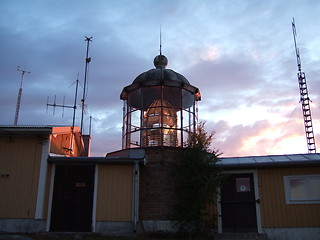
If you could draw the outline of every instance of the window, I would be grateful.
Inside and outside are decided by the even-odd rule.
[[[286,201],[287,204],[305,204],[320,203],[320,175],[297,175],[293,176],[284,176],[284,182]]]

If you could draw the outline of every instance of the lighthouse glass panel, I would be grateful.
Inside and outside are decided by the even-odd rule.
[[[175,110],[170,105],[166,100],[156,99],[149,107],[145,113],[143,117],[143,128],[145,129],[143,137],[143,146],[177,146],[177,134],[176,132],[177,118]]]
[[[148,109],[155,100],[163,99],[162,98],[162,94],[161,89],[162,91],[161,87],[157,86],[156,87],[152,87],[144,88],[142,90],[142,95],[140,100],[141,102],[141,107],[142,105],[144,110]]]
[[[146,147],[162,146],[179,147],[183,147],[184,143],[187,139],[190,132],[194,132],[195,128],[195,121],[196,117],[194,95],[189,91],[181,87],[161,86],[152,86],[144,87],[131,91],[128,95],[128,101],[125,100],[123,124],[123,148]]]

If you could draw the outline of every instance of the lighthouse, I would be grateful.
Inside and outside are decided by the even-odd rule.
[[[167,68],[168,60],[166,56],[162,55],[160,50],[160,55],[156,56],[153,61],[155,68],[149,70],[138,75],[131,84],[123,88],[120,97],[123,101],[123,123],[122,146],[122,150],[132,150],[138,148],[144,149],[145,155],[145,164],[139,167],[139,226],[145,231],[166,231],[171,229],[171,218],[177,198],[176,193],[176,186],[172,174],[172,167],[179,159],[190,134],[196,132],[197,118],[197,103],[202,99],[198,88],[190,84],[188,80],[182,75],[172,70]]]
[[[123,113],[123,122],[122,149],[138,147],[154,147],[158,146],[177,147],[183,147],[184,143],[187,139],[189,134],[195,132],[197,119],[197,103],[201,98],[199,89],[191,85],[187,79],[182,75],[170,69],[167,69],[168,60],[164,55],[160,54],[154,58],[154,68],[137,76],[131,84],[123,88],[120,97],[124,102]]]

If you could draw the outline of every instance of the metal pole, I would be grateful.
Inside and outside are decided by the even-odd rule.
[[[74,108],[73,117],[72,130],[74,129],[75,123],[76,110],[77,106],[77,99],[78,87],[79,81],[77,78],[76,83],[76,89],[74,103],[73,110]]]
[[[21,101],[22,91],[22,87],[24,78],[24,74],[26,73],[30,73],[30,72],[25,70],[21,70],[19,66],[18,66],[17,70],[22,72],[20,87],[19,89],[17,102],[15,116],[14,122],[14,126],[16,126],[18,122],[18,119],[20,107]]]
[[[82,103],[82,107],[81,122],[81,126],[80,128],[82,134],[83,132],[83,120],[85,108],[86,89],[87,79],[87,77],[88,65],[91,60],[92,59],[88,57],[89,49],[89,42],[92,41],[92,37],[84,37],[86,38],[85,41],[87,41],[86,59],[85,70],[84,80],[84,84],[83,97],[81,101]]]
[[[92,116],[90,116],[89,129],[89,136],[91,136],[91,132],[92,120]]]

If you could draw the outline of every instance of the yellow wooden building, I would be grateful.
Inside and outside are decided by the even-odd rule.
[[[231,232],[255,232],[267,234],[268,239],[319,239],[320,235],[320,154],[315,153],[313,154],[303,154],[281,155],[262,156],[222,158],[219,164],[223,167],[224,173],[229,177],[226,183],[222,188],[220,198],[217,205],[218,215],[218,233]]]
[[[45,219],[48,197],[48,182],[51,166],[48,162],[48,155],[61,156],[78,156],[86,154],[83,139],[78,128],[45,126],[0,126],[0,191],[1,195],[0,200],[0,231],[40,231],[44,230],[44,222],[40,220]]]
[[[169,218],[170,207],[172,207],[171,195],[175,190],[169,187],[171,179],[167,174],[169,162],[174,160],[179,149],[172,147],[159,147],[126,149],[110,153],[105,157],[86,157],[84,142],[78,128],[43,126],[0,126],[0,133],[0,232],[43,232],[47,231],[70,232],[98,232],[108,234],[130,234],[135,232],[174,231]],[[235,158],[221,158],[219,163],[228,177],[226,184],[221,189],[220,198],[216,207],[218,228],[215,230],[219,233],[233,233],[254,232],[264,234],[270,239],[315,239],[319,236],[320,214],[320,154],[295,154],[290,155],[241,157]],[[163,195],[170,196],[165,199]]]
[[[0,190],[1,194],[0,201],[0,232],[43,232],[48,231],[71,232],[106,232],[111,233],[120,227],[124,227],[123,233],[132,232],[138,219],[138,166],[144,162],[144,149],[125,150],[107,157],[88,157],[84,138],[77,127],[29,126],[0,126]]]

